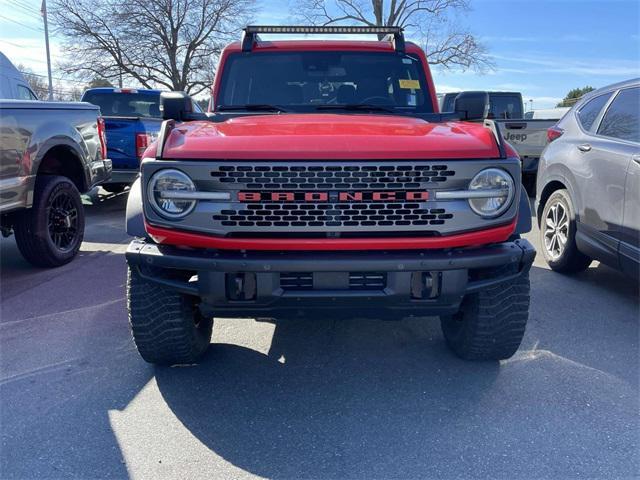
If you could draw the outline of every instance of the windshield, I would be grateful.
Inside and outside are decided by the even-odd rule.
[[[99,106],[103,116],[122,117],[142,117],[161,118],[162,116],[159,108],[160,102],[160,93],[153,94],[149,93],[142,94],[138,93],[112,92],[87,92],[82,100],[93,104]]]
[[[226,61],[215,110],[227,110],[231,107],[274,105],[288,112],[311,112],[335,108],[338,112],[341,106],[368,105],[382,107],[378,111],[433,113],[433,108],[421,61],[414,56],[392,52],[272,52],[230,55]]]

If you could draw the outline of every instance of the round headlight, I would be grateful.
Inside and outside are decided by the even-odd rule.
[[[155,173],[151,178],[148,184],[147,191],[147,195],[152,208],[160,215],[167,218],[174,219],[183,218],[191,212],[196,204],[196,200],[180,198],[179,192],[195,192],[196,188],[192,180],[184,173],[178,170],[172,169],[163,169]]]
[[[513,199],[515,189],[513,179],[506,171],[496,168],[491,168],[480,171],[472,180],[469,185],[469,190],[474,194],[468,201],[471,208],[475,213],[483,217],[490,218],[497,217],[506,211],[509,207]]]

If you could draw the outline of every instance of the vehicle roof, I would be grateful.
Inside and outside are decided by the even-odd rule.
[[[62,110],[66,109],[83,110],[99,110],[99,107],[87,102],[57,102],[37,100],[0,99],[0,109],[25,109],[48,110]]]
[[[627,87],[640,85],[640,77],[630,79],[606,86],[600,88],[592,91],[582,97],[583,99],[587,99],[598,95],[605,92]]]
[[[274,41],[261,39],[252,47],[252,52],[276,50],[285,50],[289,51],[304,50],[322,50],[327,51],[331,50],[376,51],[391,52],[395,51],[393,43],[389,41],[363,40],[280,40]],[[230,44],[225,48],[225,52],[238,52],[242,51],[241,42],[237,41]],[[412,42],[406,42],[405,46],[406,52],[420,51],[420,47]]]
[[[480,91],[485,91],[490,94],[493,95],[521,95],[521,92],[511,91],[503,91],[483,90],[477,90]],[[448,92],[443,95],[456,95],[460,93],[463,93],[462,89],[461,91],[452,92]]]
[[[0,52],[0,71],[5,75],[17,76],[23,78],[22,74],[4,53]]]
[[[130,90],[134,90],[138,93],[145,94],[159,94],[163,92],[163,90],[155,89],[135,88],[122,87],[124,88],[114,87],[98,87],[94,88],[90,88],[85,91],[85,93],[90,92],[106,93],[110,93],[116,91],[124,90],[126,91]]]

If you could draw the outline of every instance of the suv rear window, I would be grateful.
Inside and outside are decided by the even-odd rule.
[[[500,93],[498,94],[489,92],[489,99],[490,105],[488,118],[497,119],[518,119],[523,118],[522,103],[521,95],[511,95]],[[442,112],[454,112],[454,100],[459,93],[447,93],[443,98]]]
[[[611,92],[596,97],[589,101],[578,110],[577,117],[583,129],[589,131],[600,112],[611,96]]]
[[[91,103],[100,107],[102,116],[121,117],[146,117],[161,118],[161,113],[159,108],[160,102],[160,94],[143,93],[105,92],[87,92],[82,101]]]
[[[253,53],[249,55],[232,54],[227,58],[215,108],[249,105],[276,105],[295,112],[314,112],[318,106],[366,104],[381,106],[394,110],[429,113],[434,111],[422,63],[418,58],[393,52],[349,52],[305,51],[301,52],[275,52]]]
[[[640,88],[629,88],[621,91],[612,102],[603,118],[598,130],[598,134],[602,135],[635,142],[640,142]]]
[[[489,92],[490,105],[488,118],[499,119],[520,119],[523,117],[522,104],[522,98],[518,95],[493,94]]]

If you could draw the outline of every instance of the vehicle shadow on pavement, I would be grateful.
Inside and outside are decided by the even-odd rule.
[[[565,275],[535,266],[531,270],[531,305],[527,333],[519,354],[529,348],[529,354],[549,350],[558,359],[572,361],[623,381],[637,391],[639,382],[638,373],[640,325],[640,311],[639,282],[602,264],[595,262],[590,268],[578,274]]]
[[[402,476],[419,476],[428,471],[429,457],[438,455],[452,447],[447,441],[439,443],[443,429],[455,429],[473,417],[479,403],[498,375],[498,362],[467,363],[453,357],[445,347],[435,319],[418,319],[395,322],[364,320],[277,320],[269,355],[235,345],[214,343],[199,366],[186,369],[156,369],[156,380],[161,394],[180,422],[208,448],[240,468],[262,476],[286,478],[320,478],[385,476],[395,471]],[[386,470],[377,471],[382,464]]]
[[[203,445],[241,469],[265,477],[294,478],[398,477],[405,478],[453,476],[523,478],[614,473],[625,477],[638,466],[635,408],[637,396],[637,363],[637,304],[614,289],[600,293],[599,278],[621,285],[625,278],[600,267],[585,274],[586,278],[568,279],[536,266],[532,271],[533,294],[530,323],[520,351],[509,361],[477,363],[460,361],[447,350],[436,318],[391,322],[364,320],[320,321],[277,320],[268,354],[227,343],[214,343],[199,365],[189,368],[156,368],[156,381],[160,393],[175,416]],[[581,290],[593,291],[593,301],[572,302],[570,296]],[[553,463],[545,460],[547,452],[556,452]]]

